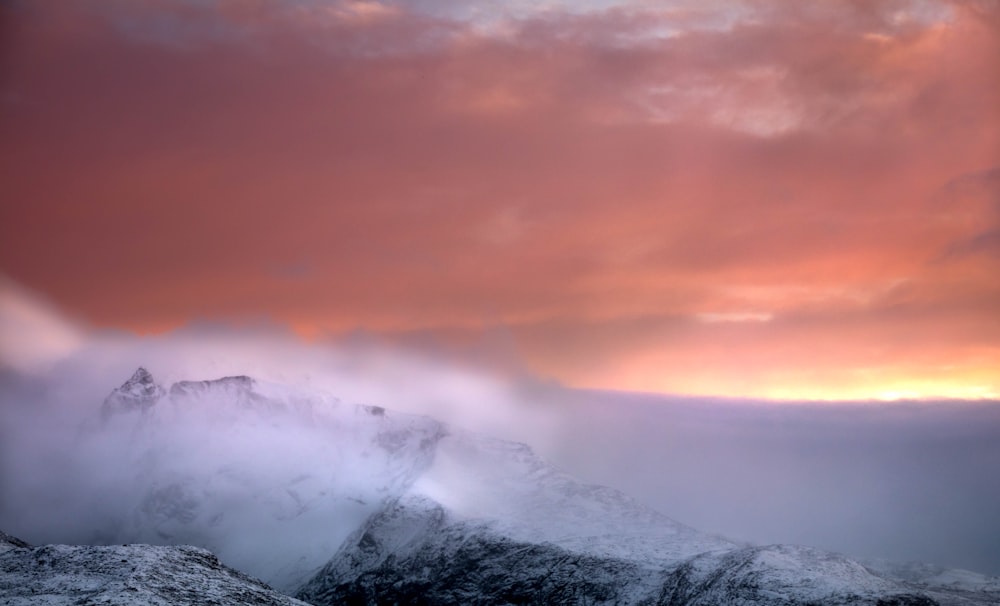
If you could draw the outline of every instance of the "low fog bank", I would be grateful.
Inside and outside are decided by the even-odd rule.
[[[80,451],[80,429],[97,421],[102,399],[143,364],[164,387],[174,381],[244,374],[334,396],[343,401],[427,414],[454,425],[528,443],[549,460],[586,481],[614,486],[696,528],[758,543],[792,543],[812,545],[859,556],[924,561],[1000,575],[1000,409],[1000,402],[801,404],[670,397],[572,390],[526,376],[502,378],[413,350],[403,351],[361,340],[307,344],[272,326],[241,330],[204,326],[150,338],[90,331],[60,318],[46,319],[22,292],[17,306],[2,304],[12,294],[0,288],[0,312],[18,317],[0,320],[18,326],[23,310],[31,310],[32,329],[7,337],[0,353],[0,528],[34,543],[95,541],[95,527],[105,524],[135,471],[115,463],[134,437],[125,432],[108,436],[97,451]],[[213,436],[202,427],[176,427],[171,435],[175,444],[216,438],[228,445],[225,454],[260,453],[261,435]],[[302,465],[302,473],[324,477],[323,457],[278,456],[281,465]],[[287,433],[263,438],[292,453],[305,442]],[[266,535],[241,537],[229,550],[268,548]],[[95,500],[95,483],[108,493]],[[286,423],[279,431],[298,431]],[[245,511],[258,505],[238,503]]]
[[[552,395],[563,409],[558,433],[539,443],[539,451],[552,461],[590,481],[614,486],[696,528],[758,543],[793,543],[818,546],[859,557],[928,562],[1000,575],[1000,410],[1000,402],[769,403],[566,390]]]

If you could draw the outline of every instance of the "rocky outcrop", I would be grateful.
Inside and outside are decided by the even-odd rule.
[[[139,367],[129,379],[119,387],[113,390],[104,401],[101,408],[101,417],[106,420],[118,413],[125,413],[135,411],[146,412],[165,394],[165,390],[155,382],[150,372],[143,367]]]
[[[206,550],[190,546],[170,547],[144,545],[98,546],[51,545],[31,547],[4,534],[2,541],[12,546],[0,552],[0,603],[12,606],[38,606],[56,604],[97,605],[124,605],[176,606],[214,604],[237,606],[307,606],[301,602],[276,592],[256,579],[221,564],[215,556]]]

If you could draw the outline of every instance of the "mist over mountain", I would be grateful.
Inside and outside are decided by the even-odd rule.
[[[303,344],[266,327],[252,332],[209,327],[144,338],[108,333],[91,335],[76,351],[28,374],[8,368],[0,377],[0,515],[12,525],[6,530],[37,544],[88,542],[110,514],[104,502],[117,503],[115,495],[95,493],[93,486],[120,480],[126,437],[119,435],[81,447],[81,427],[99,422],[102,401],[142,363],[166,390],[176,381],[250,375],[260,384],[283,384],[348,405],[365,404],[429,416],[452,425],[530,444],[540,455],[583,480],[612,486],[697,528],[748,541],[804,544],[869,558],[919,560],[995,574],[1000,573],[1000,528],[994,512],[1000,510],[1000,412],[996,402],[776,403],[657,396],[572,390],[526,377],[502,378],[426,355],[364,343]],[[248,461],[293,459],[307,468],[320,463],[305,448],[316,435],[291,424],[285,433],[262,434],[259,427],[238,435],[214,430],[210,414],[185,423],[173,423],[157,437],[175,457],[177,469],[201,469],[201,460],[187,460],[183,444],[215,444],[212,457],[234,456],[246,447]],[[84,504],[85,515],[58,515],[66,503]]]
[[[819,549],[781,545],[757,547],[689,527],[612,488],[585,483],[549,464],[527,445],[463,429],[429,417],[343,401],[306,390],[240,375],[162,385],[142,366],[84,417],[62,449],[5,487],[4,522],[54,543],[196,545],[216,553],[224,564],[313,604],[366,603],[534,603],[811,604],[985,605],[1000,597],[1000,581],[973,572],[887,563],[869,566]],[[208,592],[235,591],[233,582],[251,587],[256,580],[237,578],[202,553],[141,547],[29,547],[11,538],[2,557],[8,570],[0,585],[38,587],[44,593],[70,596],[95,583],[113,599],[137,584],[162,598],[172,580],[137,572],[166,566],[178,584],[193,579]],[[35,590],[2,590],[29,605]],[[25,562],[32,558],[48,563],[44,571]]]
[[[1000,575],[1000,523],[993,512],[1000,511],[1000,407],[996,401],[823,402],[775,403],[614,393],[574,392],[571,400],[576,414],[565,416],[557,437],[539,445],[546,457],[595,481],[615,486],[696,527],[752,541],[776,541],[817,546],[865,557],[931,561]]]

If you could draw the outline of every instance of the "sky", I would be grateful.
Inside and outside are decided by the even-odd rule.
[[[0,5],[0,273],[89,326],[150,336],[201,323],[286,326],[305,341],[371,339],[579,388],[782,399],[997,398],[1000,387],[1000,4],[974,0],[791,3],[774,0],[536,2],[125,0],[50,2],[12,0]]]

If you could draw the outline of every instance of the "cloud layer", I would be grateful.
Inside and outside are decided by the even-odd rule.
[[[12,3],[3,7],[4,48],[0,74],[0,174],[7,193],[0,212],[0,257],[5,272],[99,324],[146,332],[178,327],[195,318],[237,321],[270,317],[310,336],[362,329],[394,339],[470,351],[499,330],[512,345],[500,357],[576,386],[773,397],[988,396],[1000,392],[997,263],[1000,136],[999,13],[992,2],[811,3],[807,8],[767,1],[660,4],[600,2],[533,8],[533,4],[396,2],[148,2]]]

